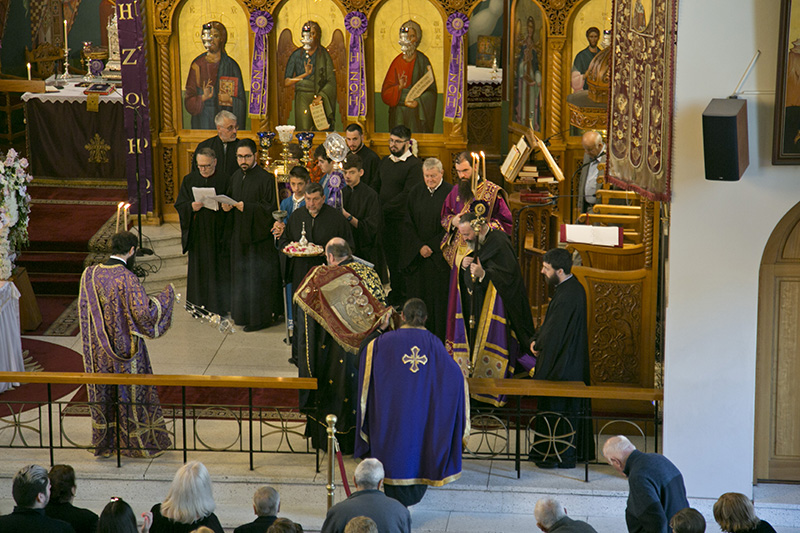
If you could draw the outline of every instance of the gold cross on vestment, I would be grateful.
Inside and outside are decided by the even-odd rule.
[[[405,364],[411,363],[410,372],[415,373],[419,371],[419,364],[425,365],[429,361],[426,355],[419,356],[419,348],[415,346],[411,348],[412,355],[404,354],[401,361]]]

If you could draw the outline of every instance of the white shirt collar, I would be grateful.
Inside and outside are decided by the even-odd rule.
[[[393,162],[406,161],[412,154],[409,148],[402,156],[397,157],[392,154],[389,155],[390,160]]]
[[[439,187],[440,187],[443,182],[443,179],[441,179],[436,187],[432,189],[431,188],[426,186],[426,187],[432,195]]]

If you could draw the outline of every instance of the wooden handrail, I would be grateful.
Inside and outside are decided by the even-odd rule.
[[[587,386],[582,382],[570,382],[518,379],[468,378],[470,393],[496,395],[561,397],[645,401],[663,401],[663,390],[658,389],[602,385]]]
[[[119,374],[93,373],[60,372],[0,372],[0,382],[69,384],[138,385],[215,387],[317,390],[317,382],[315,378],[229,376],[197,375]]]

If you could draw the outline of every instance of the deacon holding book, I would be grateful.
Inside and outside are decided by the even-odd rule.
[[[209,147],[199,149],[195,157],[198,170],[192,172],[184,178],[175,206],[180,218],[182,251],[188,254],[187,301],[194,305],[201,306],[210,312],[225,316],[230,309],[230,251],[229,240],[225,234],[225,225],[230,216],[219,208],[217,200],[199,200],[198,196],[202,190],[219,195],[227,193],[229,181],[227,175],[217,171],[217,158],[215,152]]]
[[[112,255],[106,263],[87,267],[81,278],[79,298],[79,315],[85,372],[117,374],[153,374],[144,338],[156,338],[164,334],[171,324],[175,294],[171,284],[154,296],[148,296],[138,278],[132,271],[138,238],[130,232],[120,232],[112,237]],[[155,457],[171,446],[171,440],[164,421],[156,388],[152,386],[87,385],[88,401],[96,406],[92,411],[92,448],[96,456],[109,457],[119,448],[123,455],[134,457]]]

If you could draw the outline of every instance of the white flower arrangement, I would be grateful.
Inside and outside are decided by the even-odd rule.
[[[4,160],[0,160],[0,226],[0,280],[6,280],[11,277],[14,267],[14,262],[20,249],[28,243],[28,228],[31,198],[27,191],[27,184],[31,182],[34,177],[27,172],[28,162],[25,158],[20,158],[13,148],[8,151]]]

